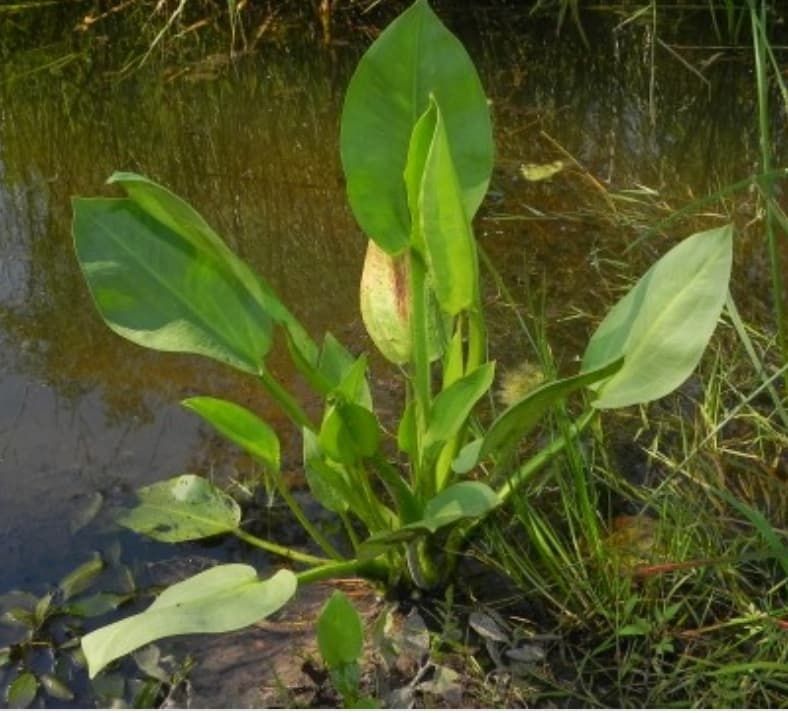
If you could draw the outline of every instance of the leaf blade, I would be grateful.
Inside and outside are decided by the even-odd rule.
[[[137,492],[140,504],[118,516],[117,522],[123,526],[162,542],[179,542],[208,537],[233,531],[240,524],[241,514],[240,506],[229,496],[198,475],[186,474],[141,488]]]
[[[648,270],[624,298],[613,307],[592,336],[583,358],[583,371],[591,370],[618,356],[625,355],[626,361],[622,370],[597,387],[597,400],[591,405],[603,409],[621,407],[650,401],[664,396],[680,385],[696,367],[715,327],[725,301],[732,263],[732,226],[728,225],[691,235],[669,251]]]
[[[460,147],[455,158],[468,217],[474,216],[486,191],[492,170],[493,148],[491,125],[486,97],[474,65],[461,43],[440,21],[425,0],[418,0],[385,29],[361,59],[347,90],[341,124],[341,155],[348,186],[348,195],[354,215],[367,235],[389,254],[397,254],[407,246],[410,236],[410,223],[405,186],[402,181],[413,125],[428,106],[430,92],[434,93],[447,115],[447,129],[452,146]]]
[[[275,473],[280,470],[280,445],[278,437],[272,428],[251,411],[235,403],[214,397],[200,396],[182,400],[181,404],[199,415],[226,437],[260,460]]]
[[[88,663],[89,674],[92,679],[110,662],[155,640],[170,636],[199,633],[221,633],[246,627],[270,615],[282,607],[295,593],[297,582],[294,573],[283,569],[267,580],[259,580],[254,569],[247,565],[229,564],[214,567],[164,590],[146,611],[91,632],[82,638],[82,647]]]

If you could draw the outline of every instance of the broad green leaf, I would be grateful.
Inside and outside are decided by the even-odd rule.
[[[119,516],[116,522],[128,528],[162,542],[178,542],[203,538],[232,531],[239,526],[241,515],[240,507],[232,498],[203,478],[195,475],[186,474],[138,489],[137,494],[140,504]]]
[[[462,322],[458,320],[455,330],[445,355],[443,375],[443,385],[444,389],[453,384],[463,376],[464,370],[463,343],[463,335]]]
[[[484,440],[483,438],[478,438],[465,445],[454,460],[452,464],[452,471],[458,474],[465,474],[471,471],[477,464],[479,460],[479,456]]]
[[[397,435],[397,444],[399,449],[409,455],[409,457],[414,458],[417,451],[417,436],[415,412],[415,401],[409,400],[406,404],[398,426]]]
[[[456,381],[446,389],[440,392],[433,402],[428,419],[428,426],[424,441],[424,447],[425,451],[436,445],[447,441],[458,433],[478,401],[489,389],[493,381],[495,368],[494,363],[486,363],[469,374]]]
[[[403,177],[413,125],[428,107],[430,94],[434,94],[446,116],[448,138],[455,151],[454,159],[468,219],[475,214],[487,189],[492,169],[493,149],[491,126],[486,97],[473,64],[462,45],[437,18],[425,0],[419,0],[385,29],[361,59],[347,90],[341,124],[341,152],[351,207],[364,232],[389,254],[398,254],[408,245],[410,238],[410,219]]]
[[[668,394],[688,378],[698,363],[719,318],[727,293],[732,261],[732,226],[725,226],[692,235],[673,248],[652,266],[628,294],[613,307],[592,336],[583,358],[583,371],[592,371],[621,356],[626,358],[621,370],[596,388],[597,398],[592,405],[601,409],[621,407],[651,401]]]
[[[372,456],[377,450],[380,435],[376,417],[373,413],[358,404],[338,402],[328,408],[323,420],[318,438],[319,448],[339,463],[348,465],[356,463],[363,458]]]
[[[426,109],[416,122],[413,128],[409,143],[404,175],[408,206],[411,223],[411,246],[423,253],[424,249],[423,237],[421,233],[421,222],[419,218],[421,206],[420,202],[425,165],[434,139],[438,114],[438,108],[433,95],[431,95]]]
[[[131,199],[75,199],[73,231],[77,256],[96,305],[110,328],[120,335],[142,346],[163,351],[192,353],[210,357],[246,372],[258,373],[271,344],[272,323],[269,315],[227,265],[214,253],[196,248],[193,242],[149,214]]]
[[[304,427],[302,434],[304,470],[310,490],[317,501],[325,508],[337,513],[345,513],[350,505],[350,494],[352,490],[340,465],[331,463],[327,461],[319,446],[317,436],[310,430]]]
[[[497,495],[487,484],[476,481],[464,481],[451,485],[427,502],[422,519],[408,524],[398,529],[375,534],[362,543],[362,549],[370,553],[378,553],[381,545],[391,545],[408,541],[427,533],[434,533],[442,528],[464,519],[481,518],[501,503]]]
[[[278,472],[280,468],[280,444],[276,433],[254,413],[243,407],[234,403],[213,397],[200,396],[186,399],[181,402],[183,406],[197,413],[222,434],[258,459],[272,471]]]
[[[94,553],[90,559],[80,565],[63,577],[58,586],[62,596],[63,601],[67,601],[88,588],[102,571],[105,565],[98,553]]]
[[[596,383],[614,374],[624,367],[625,361],[622,357],[595,370],[583,372],[575,376],[551,382],[528,392],[526,396],[503,412],[494,422],[486,434],[479,455],[479,460],[497,452],[515,447],[538,422],[546,411],[559,401],[580,388]]]
[[[367,355],[362,355],[348,366],[344,371],[340,380],[334,390],[334,395],[350,403],[356,404],[368,410],[372,410],[372,398],[366,376],[367,372]]]
[[[268,580],[260,580],[252,567],[240,563],[217,566],[165,589],[146,611],[99,629],[82,637],[82,647],[88,663],[89,674],[92,679],[110,662],[151,642],[169,636],[200,633],[221,633],[246,627],[270,615],[282,607],[295,593],[297,582],[295,575],[288,570],[281,570]]]
[[[320,653],[329,669],[334,669],[343,664],[350,664],[356,662],[361,655],[363,647],[363,628],[361,618],[356,610],[347,598],[341,591],[335,590],[323,608],[317,622],[317,639]]]
[[[38,688],[38,681],[32,673],[28,672],[19,674],[9,686],[6,693],[6,702],[10,708],[28,708],[33,701],[36,695]]]
[[[325,335],[319,358],[318,366],[320,371],[332,388],[336,388],[340,384],[347,373],[354,366],[356,359],[329,331]]]
[[[304,329],[275,295],[269,285],[232,251],[194,208],[172,192],[143,176],[128,172],[115,172],[107,182],[121,184],[131,199],[149,215],[181,236],[191,244],[197,252],[209,254],[219,263],[226,267],[243,286],[254,301],[276,322],[285,327],[296,345],[308,359],[312,359],[318,350]]]
[[[426,248],[426,256],[431,282],[431,287],[442,309],[450,315],[455,315],[474,304],[478,280],[478,270],[475,240],[463,202],[463,196],[453,160],[454,145],[450,144],[442,112],[437,106],[435,128],[429,151],[425,161],[419,197],[419,236]]]
[[[463,481],[450,486],[427,502],[424,513],[423,524],[430,532],[435,532],[440,528],[464,518],[477,518],[482,516],[499,505],[499,499],[497,495],[490,487],[483,483],[475,481]]]

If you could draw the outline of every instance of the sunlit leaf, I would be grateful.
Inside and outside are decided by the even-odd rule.
[[[200,396],[183,400],[181,404],[199,414],[223,435],[258,459],[273,471],[278,472],[280,468],[280,444],[276,433],[254,413],[237,404],[213,397]]]
[[[140,504],[118,516],[117,523],[162,542],[177,542],[198,539],[232,531],[239,525],[241,514],[240,507],[232,498],[206,480],[196,475],[187,474],[141,488],[137,492]]]
[[[363,630],[361,618],[356,610],[347,598],[341,591],[335,590],[323,608],[317,622],[317,639],[320,652],[328,668],[332,669],[344,664],[355,663],[361,655],[363,646]]]
[[[452,471],[459,474],[465,474],[471,471],[477,464],[479,460],[479,455],[484,441],[482,437],[470,442],[463,447],[452,463]]]
[[[493,363],[488,363],[481,366],[469,374],[456,381],[446,389],[440,392],[433,402],[428,419],[428,427],[424,440],[424,449],[428,450],[437,444],[445,442],[458,433],[478,401],[489,389],[494,377],[495,368]]]
[[[436,116],[434,132],[424,164],[418,203],[419,237],[426,249],[426,259],[431,280],[431,287],[441,308],[450,315],[455,315],[473,305],[478,287],[478,270],[475,241],[468,216],[463,203],[463,196],[453,157],[456,147],[450,143],[441,109],[436,106]]]
[[[668,394],[688,378],[697,365],[717,323],[727,294],[732,260],[732,226],[725,226],[692,235],[673,248],[648,270],[627,295],[614,306],[592,336],[583,358],[583,371],[592,371],[621,356],[626,357],[623,369],[596,387],[597,399],[592,404],[600,409],[614,408],[652,401]]]
[[[486,514],[499,505],[498,496],[490,487],[483,483],[475,481],[465,481],[453,484],[427,502],[424,512],[423,525],[433,533],[440,528],[464,518],[477,518]]]
[[[492,170],[493,150],[491,126],[486,98],[474,66],[462,45],[437,18],[425,0],[418,0],[385,29],[361,59],[348,88],[342,116],[341,151],[351,207],[364,232],[389,254],[400,253],[410,241],[410,219],[403,176],[413,126],[428,106],[430,93],[434,94],[445,113],[450,144],[456,148],[454,159],[463,197],[466,215],[470,218],[474,215],[486,191]]]
[[[372,412],[357,404],[340,402],[328,407],[322,423],[318,439],[320,449],[337,462],[350,465],[355,463],[363,458],[372,456],[377,451],[380,435],[377,419]]]
[[[271,320],[226,267],[212,255],[196,251],[186,238],[158,221],[129,199],[75,199],[74,204],[74,237],[78,258],[96,305],[110,328],[122,336],[142,346],[163,351],[192,353],[210,357],[247,372],[258,373],[271,343]]]
[[[165,589],[148,609],[141,613],[91,632],[82,638],[82,648],[88,661],[89,675],[93,678],[110,662],[151,642],[169,636],[199,633],[220,633],[244,628],[270,615],[282,607],[295,593],[297,582],[295,575],[288,570],[281,570],[268,580],[260,580],[252,567],[240,563],[217,566]]]
[[[377,533],[366,540],[363,546],[376,553],[381,545],[389,545],[406,542],[426,533],[435,533],[440,529],[464,519],[474,519],[484,516],[500,504],[497,494],[486,484],[476,481],[464,481],[451,485],[427,502],[422,519],[410,523],[399,529]]]

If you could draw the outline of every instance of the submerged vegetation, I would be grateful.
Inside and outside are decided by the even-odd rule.
[[[557,344],[544,284],[511,285],[500,260],[475,239],[472,222],[494,175],[489,104],[469,56],[422,0],[384,30],[361,60],[345,96],[340,143],[351,211],[369,239],[361,280],[361,316],[372,341],[400,380],[402,412],[379,402],[370,373],[385,367],[377,355],[356,356],[330,333],[315,343],[306,328],[189,204],[140,174],[118,173],[111,179],[127,196],[75,200],[74,234],[77,256],[98,309],[112,330],[144,347],[205,355],[251,376],[292,422],[303,440],[301,465],[313,498],[334,515],[315,517],[284,473],[282,434],[246,407],[216,397],[191,396],[182,403],[251,455],[263,483],[286,505],[312,545],[263,537],[237,500],[210,479],[188,473],[138,490],[138,503],[118,516],[121,525],[163,542],[231,535],[274,556],[271,577],[246,564],[221,564],[163,589],[146,610],[81,636],[91,677],[125,654],[165,635],[234,630],[271,615],[310,582],[349,576],[367,577],[398,598],[418,597],[431,630],[415,625],[419,669],[391,696],[365,678],[360,620],[344,594],[331,595],[317,622],[317,642],[332,685],[345,705],[429,703],[509,705],[560,702],[598,706],[768,706],[784,704],[788,691],[787,404],[783,264],[786,220],[780,196],[786,175],[767,124],[775,103],[787,101],[783,78],[767,31],[774,18],[766,3],[709,7],[718,33],[733,38],[749,23],[756,65],[760,164],[749,177],[676,209],[645,185],[621,192],[604,185],[554,141],[547,161],[517,167],[535,194],[521,217],[495,210],[474,220],[562,220],[537,202],[541,187],[555,181],[584,184],[589,198],[562,219],[605,223],[639,238],[624,257],[604,257],[595,267],[600,284],[577,318],[598,326],[574,365]],[[739,245],[760,229],[771,266],[771,313],[762,327],[743,322],[735,280],[744,267]],[[8,689],[14,700],[29,703],[46,679],[25,669],[27,645],[6,650],[4,662],[20,670]],[[281,347],[316,397],[302,400],[266,360]],[[535,3],[539,11],[558,10],[558,24],[571,20],[584,38],[579,3]],[[31,642],[51,617],[69,613],[31,600]],[[160,24],[148,49],[162,50],[185,16]],[[502,352],[508,370],[497,360],[502,331],[525,345],[522,353]],[[497,591],[474,582],[477,568],[502,577]],[[621,21],[641,20],[659,7],[654,3]],[[637,247],[653,262],[641,279]],[[141,689],[153,701],[163,680]],[[384,652],[375,624],[366,634]],[[615,305],[601,321],[602,302]],[[248,25],[232,29],[249,39]]]

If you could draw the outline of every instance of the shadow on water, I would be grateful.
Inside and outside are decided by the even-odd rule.
[[[153,177],[190,201],[275,288],[317,337],[327,328],[358,349],[372,349],[361,328],[356,296],[364,243],[346,204],[337,146],[342,91],[363,45],[338,45],[330,53],[312,44],[297,51],[274,43],[217,70],[207,81],[167,81],[168,68],[154,62],[118,83],[102,77],[100,52],[56,73],[9,81],[7,67],[0,96],[0,592],[19,587],[42,593],[91,551],[118,537],[104,516],[76,532],[81,513],[99,491],[106,508],[127,502],[134,487],[179,473],[211,474],[221,481],[254,477],[251,465],[178,406],[179,399],[199,393],[231,396],[257,411],[280,431],[289,468],[297,472],[299,448],[294,432],[248,379],[195,357],[156,354],[133,346],[108,331],[94,310],[74,258],[69,233],[71,195],[97,195],[113,169],[134,170]],[[493,104],[498,152],[494,181],[476,230],[518,300],[525,303],[545,284],[546,317],[553,350],[567,369],[615,294],[601,277],[644,226],[611,218],[608,192],[640,185],[652,190],[654,219],[665,218],[664,204],[676,206],[755,171],[757,163],[753,84],[747,47],[689,48],[687,26],[675,26],[677,52],[704,72],[702,80],[660,45],[651,64],[652,28],[646,23],[613,30],[619,18],[593,14],[584,24],[593,52],[569,28],[557,39],[553,24],[513,10],[481,6],[472,17],[447,6],[443,14],[476,59]],[[489,298],[495,312],[491,349],[504,365],[532,355],[524,338],[512,338],[511,316],[490,287]],[[735,289],[755,295],[754,315],[768,309],[763,248],[755,239],[736,258],[748,266]],[[530,184],[521,174],[521,164],[564,160],[569,168],[550,181]],[[281,353],[272,355],[270,367],[304,397],[309,396]],[[172,556],[172,552],[123,535],[130,557]],[[244,553],[219,544],[174,550],[231,559]],[[649,261],[668,244],[666,236],[630,257]],[[776,133],[779,152],[785,149],[785,133]]]

